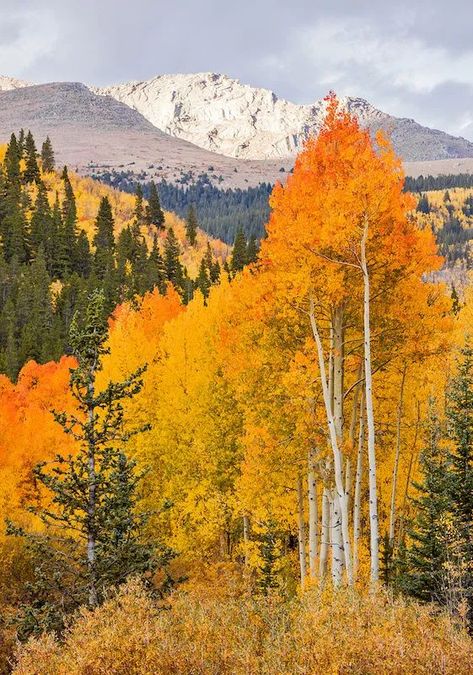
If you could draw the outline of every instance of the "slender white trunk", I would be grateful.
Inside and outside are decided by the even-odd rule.
[[[298,548],[299,552],[300,574],[301,584],[304,588],[306,577],[306,563],[305,540],[305,525],[304,520],[303,497],[303,485],[302,476],[299,474],[297,481],[298,518]]]
[[[320,552],[319,557],[319,576],[322,580],[326,573],[329,541],[330,535],[330,502],[329,493],[326,487],[324,486],[322,496],[321,532]]]
[[[399,399],[397,412],[396,431],[396,437],[395,454],[392,479],[392,486],[390,512],[389,529],[389,542],[391,550],[393,551],[395,534],[396,504],[398,474],[401,444],[401,430],[403,410],[404,389],[406,374],[406,365],[404,364],[401,381]]]
[[[378,511],[377,482],[374,414],[373,405],[371,352],[370,309],[370,281],[366,255],[366,244],[368,233],[368,218],[365,217],[363,234],[361,244],[361,267],[363,275],[364,294],[363,311],[364,349],[365,396],[367,430],[369,477],[369,504],[370,526],[370,561],[371,583],[376,584],[379,578],[379,534]]]
[[[308,491],[309,513],[309,569],[311,581],[316,578],[316,570],[318,542],[318,500],[314,453],[312,448],[308,454]]]
[[[356,581],[358,569],[359,543],[360,535],[361,509],[361,495],[363,468],[364,427],[364,398],[362,393],[360,404],[359,429],[357,459],[355,485],[354,502],[353,525],[354,536],[353,555],[353,570],[354,580]]]
[[[341,512],[341,525],[343,541],[343,546],[348,584],[351,585],[353,581],[348,509],[346,496],[344,488],[343,475],[342,454],[338,443],[334,417],[330,400],[326,372],[323,348],[315,316],[314,300],[311,297],[310,310],[310,320],[313,333],[317,348],[320,375],[325,408],[328,426],[330,443],[332,448],[334,463],[335,484],[339,500],[339,505]]]
[[[343,567],[343,548],[341,532],[341,516],[340,501],[336,491],[332,491],[331,506],[331,528],[330,526],[331,536],[332,566],[332,577],[333,585],[336,587],[340,586],[342,581]]]

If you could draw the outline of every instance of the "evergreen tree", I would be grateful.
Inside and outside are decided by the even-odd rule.
[[[143,192],[142,188],[140,183],[137,183],[135,190],[135,203],[134,214],[135,224],[139,227],[141,226],[144,220]]]
[[[196,241],[197,237],[197,230],[198,226],[197,219],[194,206],[190,205],[186,221],[186,236],[188,241],[191,246],[195,246]]]
[[[64,242],[65,249],[64,253],[67,258],[64,262],[70,271],[75,271],[77,266],[77,210],[74,192],[69,177],[67,167],[64,166],[62,174],[65,195],[62,206],[62,235]]]
[[[432,211],[431,210],[430,204],[428,200],[427,195],[423,194],[420,198],[417,205],[416,210],[416,211],[424,214],[428,214]]]
[[[247,262],[247,243],[242,229],[240,228],[237,232],[234,243],[233,252],[231,262],[231,269],[233,273],[235,273],[243,269]]]
[[[414,523],[409,532],[409,541],[398,565],[400,573],[397,583],[401,589],[421,600],[445,603],[445,566],[448,556],[445,538],[445,530],[449,517],[450,495],[448,458],[441,447],[442,434],[439,422],[432,408],[430,414],[427,445],[420,456],[420,464],[423,477],[422,483],[414,485],[420,493],[415,502],[417,513]]]
[[[473,629],[473,348],[468,341],[461,351],[461,358],[456,376],[452,381],[447,402],[447,417],[449,425],[449,435],[454,444],[449,454],[450,464],[449,496],[454,525],[459,546],[458,554],[460,558],[460,563],[464,571],[459,583],[466,592],[466,597],[469,607],[469,621]]]
[[[144,427],[126,432],[123,427],[123,401],[136,395],[141,389],[143,368],[138,369],[123,382],[112,382],[102,391],[96,390],[96,377],[101,368],[101,360],[106,353],[107,325],[104,315],[104,298],[102,292],[94,292],[90,298],[82,325],[77,315],[71,324],[70,343],[79,366],[71,371],[70,388],[78,407],[78,414],[55,413],[56,420],[68,434],[72,433],[79,443],[75,456],[57,455],[50,469],[44,462],[34,470],[36,480],[50,493],[49,507],[35,506],[31,508],[45,526],[45,533],[29,533],[10,524],[9,533],[24,537],[35,564],[35,583],[30,587],[31,602],[22,614],[21,637],[48,629],[63,630],[65,616],[86,602],[92,609],[102,602],[108,589],[118,585],[131,575],[144,575],[167,563],[172,554],[165,546],[155,550],[141,537],[146,516],[137,514],[137,490],[143,474],[136,473],[135,462],[129,460],[123,447],[131,435],[145,431]]]
[[[48,135],[43,143],[41,151],[42,166],[43,172],[50,172],[54,171],[55,165],[55,160],[54,153],[51,141]]]
[[[28,132],[25,139],[25,160],[26,164],[23,176],[25,183],[39,182],[40,178],[40,173],[37,160],[37,151],[34,139],[30,130]]]
[[[5,157],[5,165],[8,182],[19,185],[20,173],[20,160],[21,154],[15,134],[11,133],[10,141],[7,147]]]
[[[23,128],[21,128],[19,133],[18,140],[18,147],[19,155],[20,159],[22,159],[24,155],[25,147],[25,133]]]
[[[183,289],[184,273],[180,260],[180,249],[178,241],[174,233],[173,227],[168,230],[164,246],[164,259],[167,279],[178,289]]]
[[[247,264],[250,264],[256,262],[258,255],[258,247],[256,239],[254,235],[251,235],[250,240],[249,238],[246,255],[246,260]]]
[[[147,274],[148,283],[147,284],[148,290],[153,290],[153,288],[157,287],[160,293],[164,294],[166,290],[166,269],[163,258],[159,249],[157,236],[155,236],[153,242],[153,246],[148,259]]]
[[[54,236],[53,220],[51,210],[49,204],[46,187],[41,180],[38,185],[38,190],[33,213],[31,220],[31,243],[32,249],[36,252],[42,247],[45,255],[48,271],[51,272],[53,267],[53,259],[56,254],[56,246],[57,242]]]
[[[101,200],[95,224],[96,231],[93,242],[95,246],[94,270],[99,279],[104,279],[107,272],[113,268],[114,264],[114,250],[115,246],[114,233],[114,222],[111,205],[108,197],[103,197]]]
[[[208,274],[207,269],[205,258],[202,258],[199,269],[199,273],[196,280],[196,286],[202,293],[205,301],[209,295],[211,286],[211,282]]]
[[[160,229],[164,229],[165,218],[161,206],[159,196],[155,182],[151,181],[149,185],[149,191],[148,204],[146,208],[146,221],[148,225],[154,225]]]

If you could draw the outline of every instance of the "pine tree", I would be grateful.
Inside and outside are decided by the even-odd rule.
[[[95,246],[94,269],[96,274],[99,279],[104,279],[106,272],[114,267],[114,251],[115,247],[114,232],[114,222],[111,205],[109,199],[105,195],[101,200],[95,224],[96,231],[93,242]]]
[[[23,174],[23,178],[26,183],[39,182],[40,178],[40,173],[37,160],[37,151],[34,139],[30,130],[28,132],[25,141],[25,158],[26,166]]]
[[[144,219],[143,194],[141,184],[137,183],[135,190],[135,202],[134,215],[135,223],[139,228],[142,224]]]
[[[194,206],[190,205],[186,221],[186,236],[188,241],[191,246],[195,246],[197,237],[197,230],[198,226],[197,219]]]
[[[173,553],[164,546],[155,549],[141,537],[147,516],[138,514],[136,508],[138,499],[137,490],[143,475],[136,472],[135,463],[128,458],[123,448],[131,435],[144,431],[145,427],[124,431],[123,401],[134,396],[142,389],[143,366],[122,382],[110,382],[103,391],[96,390],[96,378],[101,369],[102,358],[106,354],[107,324],[104,314],[104,296],[98,290],[91,295],[82,325],[77,314],[71,325],[70,343],[78,364],[71,372],[70,387],[78,407],[78,414],[55,413],[55,418],[67,434],[73,434],[79,446],[74,456],[57,455],[50,469],[46,463],[39,464],[34,471],[36,480],[50,493],[49,507],[34,506],[30,509],[39,517],[45,527],[44,533],[29,533],[10,524],[9,532],[25,539],[35,565],[35,582],[31,589],[31,603],[23,612],[20,633],[22,637],[48,629],[63,630],[65,616],[86,602],[92,609],[102,602],[108,589],[118,585],[131,575],[144,575],[166,565]]]
[[[48,199],[47,190],[42,180],[38,185],[38,191],[30,226],[31,228],[31,243],[33,251],[37,252],[42,245],[45,254],[47,267],[51,273],[52,267],[52,260],[56,252],[56,242],[54,236],[52,215]]]
[[[454,444],[449,454],[450,464],[450,475],[449,488],[450,506],[453,516],[453,521],[459,546],[460,563],[464,568],[463,579],[458,580],[463,589],[467,589],[467,600],[469,607],[469,621],[473,629],[473,349],[468,340],[461,352],[461,358],[456,376],[451,384],[447,401],[447,417],[449,425],[449,435]]]
[[[416,211],[424,214],[428,214],[432,211],[431,210],[430,204],[426,195],[424,193],[419,200],[416,209]]]
[[[146,221],[148,225],[154,225],[160,229],[164,229],[165,218],[161,206],[158,192],[154,181],[151,181],[149,188],[149,194],[148,203],[146,209]]]
[[[168,230],[164,246],[164,259],[167,279],[178,289],[182,289],[184,280],[184,272],[179,258],[180,254],[180,249],[178,241],[174,233],[173,227]]]
[[[208,298],[210,291],[211,286],[211,282],[208,274],[207,269],[205,258],[202,258],[199,269],[199,273],[196,280],[196,287],[200,290],[204,298],[204,302]]]
[[[246,260],[247,264],[250,264],[256,262],[258,255],[258,247],[256,239],[254,235],[251,235],[250,240],[249,238],[246,255]]]
[[[65,195],[62,206],[62,225],[65,250],[63,254],[67,255],[67,264],[70,271],[75,271],[77,266],[77,210],[74,192],[69,177],[67,167],[64,166],[62,174]]]
[[[43,143],[41,151],[42,167],[43,172],[50,172],[54,171],[55,166],[55,162],[54,153],[51,141],[48,135]]]
[[[409,541],[402,553],[401,568],[397,583],[400,588],[415,597],[424,601],[435,601],[445,604],[445,566],[448,556],[445,538],[445,528],[449,518],[450,497],[449,466],[446,454],[441,447],[442,433],[438,419],[431,405],[427,444],[420,457],[420,465],[423,477],[422,483],[414,485],[420,493],[415,502],[417,513],[413,525],[409,532]]]
[[[147,286],[148,290],[153,290],[153,288],[157,287],[160,293],[164,294],[166,290],[166,269],[163,258],[159,249],[157,236],[155,236],[153,242],[153,246],[148,259],[147,272]]]
[[[5,157],[5,165],[8,182],[19,184],[20,174],[20,160],[21,154],[15,134],[11,133],[10,141],[7,147]]]
[[[233,273],[235,273],[243,269],[247,262],[247,243],[242,229],[239,228],[236,235],[234,243],[233,252],[231,262],[231,269]]]

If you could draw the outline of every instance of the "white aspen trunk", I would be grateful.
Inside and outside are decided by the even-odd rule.
[[[364,413],[363,409],[364,403],[364,398],[362,394],[360,403],[359,430],[357,459],[354,500],[353,525],[354,538],[353,553],[353,571],[354,579],[356,582],[358,569],[361,511],[361,495],[363,468],[364,429]]]
[[[328,426],[330,443],[332,448],[334,463],[335,484],[339,500],[339,504],[341,512],[341,524],[347,579],[349,586],[353,583],[348,510],[346,497],[343,480],[343,473],[342,456],[337,439],[335,423],[330,399],[326,373],[323,348],[314,313],[314,301],[311,297],[310,306],[310,321],[317,349],[323,396]]]
[[[374,414],[373,403],[371,353],[370,304],[370,281],[366,255],[366,244],[368,233],[368,218],[365,217],[363,234],[361,242],[361,267],[363,275],[364,294],[363,309],[364,351],[365,396],[367,431],[369,476],[369,505],[370,527],[370,568],[372,584],[377,584],[379,577],[379,534],[378,511],[377,482]]]
[[[303,497],[303,485],[302,476],[299,474],[297,481],[298,518],[298,548],[299,552],[300,574],[301,584],[303,588],[306,580],[306,563],[305,540],[305,527],[304,520]]]
[[[401,444],[401,430],[403,410],[404,389],[406,374],[406,365],[404,364],[401,381],[399,399],[397,412],[395,456],[394,462],[392,480],[392,486],[390,510],[389,531],[389,543],[392,551],[394,547],[395,530],[396,508],[397,485]]]
[[[243,529],[244,551],[244,562],[246,568],[249,564],[249,534],[250,526],[249,517],[246,513],[243,517]]]
[[[338,587],[342,584],[343,566],[343,548],[341,532],[341,516],[340,501],[336,491],[332,491],[331,506],[331,525],[330,529],[331,535],[332,567],[332,579],[334,587]]]
[[[417,404],[417,416],[415,429],[415,433],[412,445],[406,481],[401,510],[401,516],[399,532],[399,539],[401,542],[403,538],[404,522],[410,484],[416,451],[418,434],[420,423],[421,414],[419,401]]]
[[[309,513],[309,571],[311,580],[316,579],[317,563],[318,535],[318,503],[317,486],[315,468],[314,452],[312,448],[308,454],[308,491]]]
[[[324,485],[322,496],[321,532],[321,536],[319,560],[319,575],[320,579],[323,579],[326,573],[330,532],[330,499],[329,492]]]

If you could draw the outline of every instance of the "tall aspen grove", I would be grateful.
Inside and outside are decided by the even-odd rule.
[[[466,270],[460,283],[449,274],[447,241],[429,219],[431,204],[457,204],[461,188],[451,187],[449,199],[416,195],[406,183],[403,166],[387,134],[369,132],[332,92],[325,100],[326,116],[319,133],[306,141],[291,170],[272,189],[264,236],[258,241],[238,225],[232,246],[202,230],[198,205],[190,204],[185,219],[161,207],[160,185],[133,185],[133,195],[56,165],[54,142],[23,131],[12,136],[0,155],[0,672],[21,674],[181,674],[467,674],[473,671],[473,278]]]

